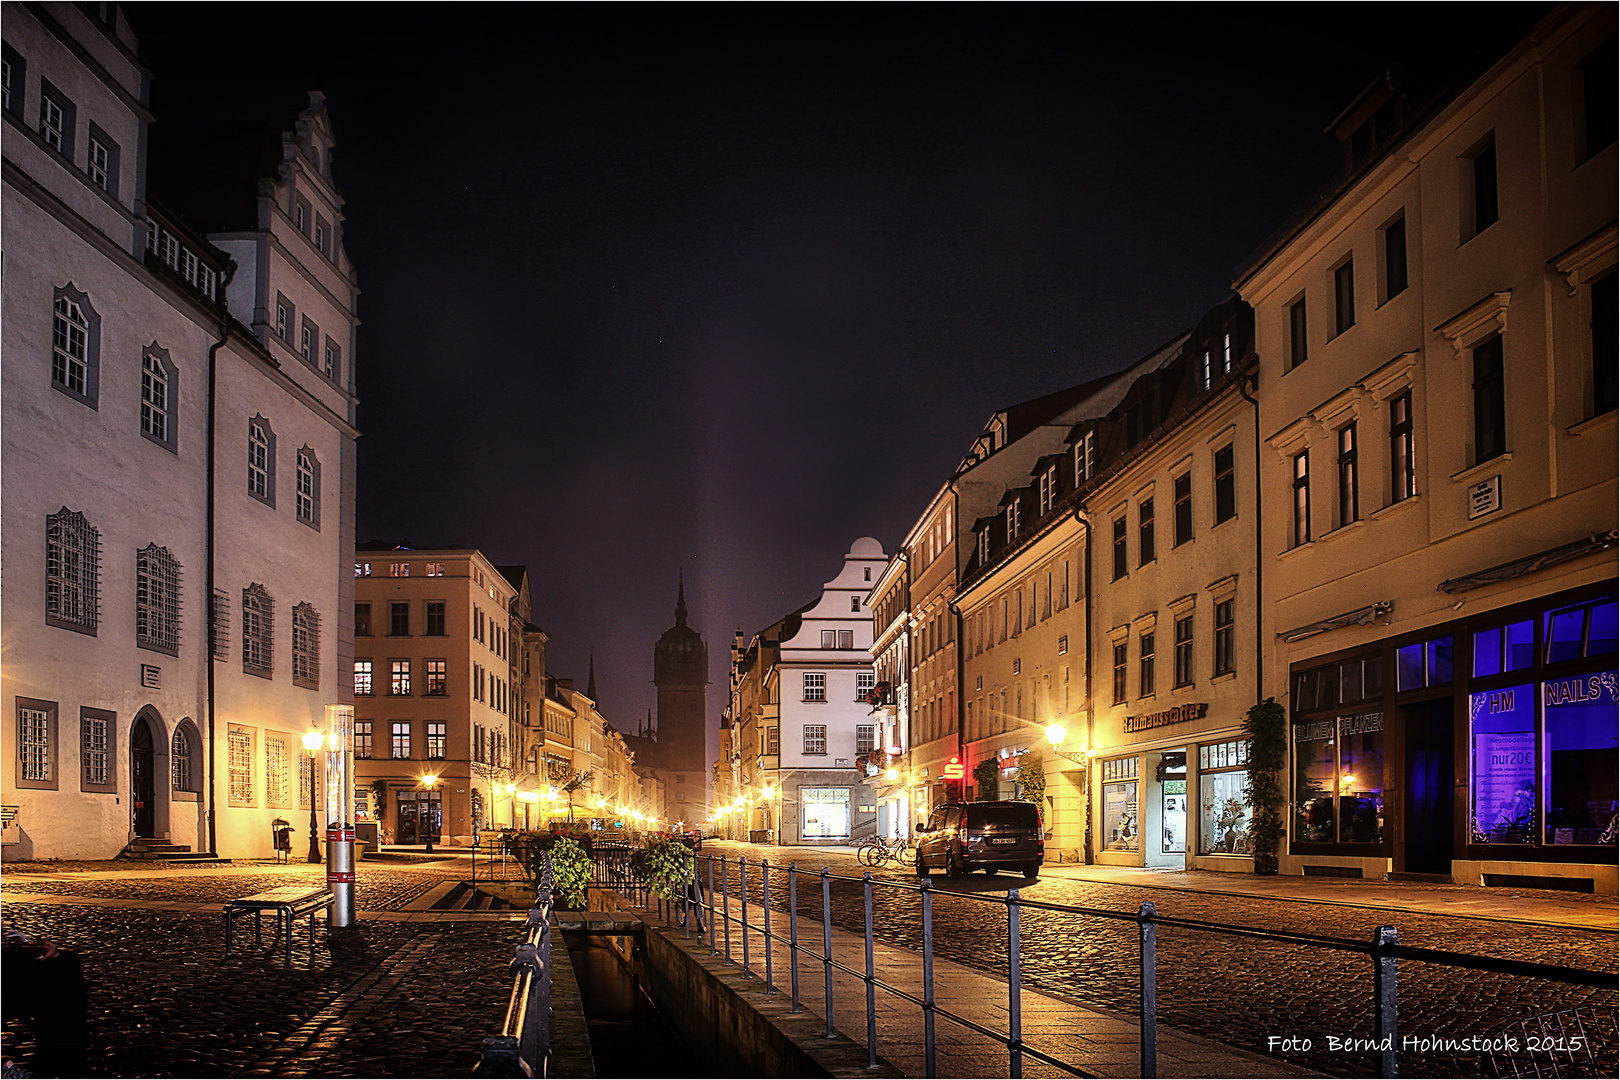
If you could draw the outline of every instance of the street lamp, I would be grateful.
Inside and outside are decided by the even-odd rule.
[[[1067,734],[1067,729],[1058,723],[1054,723],[1045,729],[1045,736],[1054,749],[1060,747],[1066,738]]]
[[[310,837],[308,863],[317,864],[322,862],[318,836],[318,826],[316,802],[315,756],[325,740],[324,736],[313,727],[302,738],[303,745],[309,755],[311,764],[310,773]]]
[[[425,814],[427,827],[425,852],[429,854],[433,853],[433,843],[437,830],[437,823],[434,819],[432,793],[438,778],[437,774],[427,773],[421,776],[421,781],[428,793]]]

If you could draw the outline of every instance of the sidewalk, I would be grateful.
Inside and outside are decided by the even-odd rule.
[[[1509,923],[1615,932],[1620,929],[1620,908],[1614,897],[1579,894],[1562,895],[1546,890],[1390,881],[1314,878],[1291,875],[1260,877],[1251,874],[1049,863],[1042,866],[1037,882],[1074,881],[1206,894],[1353,907],[1500,921]],[[705,851],[723,852],[729,857],[745,854],[751,862],[767,857],[774,866],[796,861],[801,868],[820,866],[815,857],[830,854],[853,859],[858,849],[847,846],[768,846],[735,841],[705,840]],[[835,865],[835,872],[860,873],[858,864],[846,871]],[[1008,887],[1032,888],[1008,880]],[[885,873],[899,872],[891,863]]]
[[[1020,994],[1021,1033],[1025,1045],[1099,1077],[1140,1077],[1140,1026],[1136,1017],[1085,1006],[1025,987]],[[1161,1023],[1158,1027],[1158,1075],[1165,1077],[1317,1077],[1326,1075],[1294,1064],[1188,1033]],[[934,963],[935,1005],[995,1031],[1008,1032],[1010,1011],[1008,980],[936,956]],[[924,1022],[920,1006],[879,988],[875,994],[877,1054],[908,1076],[925,1076]],[[1010,1075],[1009,1051],[999,1043],[936,1013],[936,1075],[954,1077],[1004,1077]],[[800,998],[804,1010],[826,1017],[822,922],[801,916],[798,921]],[[866,1048],[865,980],[833,969],[832,1020],[837,1031]],[[921,998],[921,960],[916,952],[875,940],[874,965],[875,978]],[[787,914],[772,911],[772,985],[789,1001],[792,982]],[[864,937],[834,927],[831,938],[833,959],[857,971],[865,970]],[[764,982],[766,942],[760,927],[749,925],[750,974]],[[1037,1077],[1073,1075],[1025,1055],[1023,1075]],[[741,969],[742,926],[732,923],[730,957]],[[714,943],[719,956],[726,956],[724,927],[716,922]],[[652,931],[664,925],[655,912],[638,912]],[[678,926],[663,928],[677,943],[686,940]]]

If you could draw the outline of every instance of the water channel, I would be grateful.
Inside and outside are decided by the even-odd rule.
[[[712,1072],[689,1050],[649,998],[623,958],[634,943],[628,936],[567,932],[560,935],[566,943],[581,994],[598,1078],[680,1077],[706,1077]]]

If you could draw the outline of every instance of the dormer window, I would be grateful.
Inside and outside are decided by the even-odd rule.
[[[1008,504],[1006,511],[1006,524],[1009,544],[1017,541],[1021,523],[1021,509],[1019,500],[1015,497],[1013,501]]]
[[[1039,514],[1043,516],[1053,508],[1056,499],[1057,477],[1056,465],[1050,465],[1039,476]]]
[[[977,537],[978,560],[981,568],[988,566],[990,558],[990,530],[987,526],[979,530]]]

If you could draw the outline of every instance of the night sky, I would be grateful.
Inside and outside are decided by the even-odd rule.
[[[1458,58],[1546,5],[1489,5],[1458,12],[1416,5],[748,7],[744,6],[131,5],[130,13],[155,76],[153,106],[159,120],[291,118],[312,88],[325,90],[338,141],[333,170],[348,202],[344,239],[361,281],[359,535],[425,547],[461,544],[530,568],[537,622],[551,634],[550,670],[583,684],[592,645],[603,711],[630,732],[653,703],[651,644],[673,620],[677,568],[685,567],[689,607],[711,650],[710,714],[724,707],[727,645],[736,626],[751,634],[814,596],[856,536],[872,535],[891,551],[995,410],[1117,370],[1172,336],[1227,296],[1236,268],[1342,161],[1324,126],[1382,69]]]

